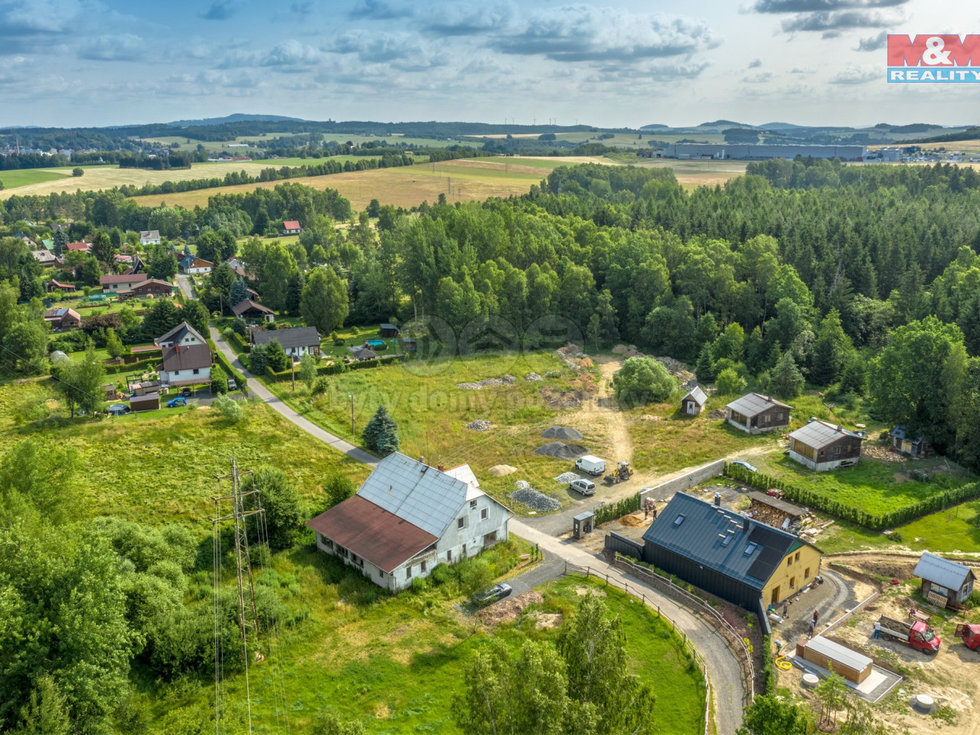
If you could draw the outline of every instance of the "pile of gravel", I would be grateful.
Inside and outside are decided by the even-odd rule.
[[[534,452],[541,455],[555,458],[568,460],[577,458],[582,455],[588,453],[588,449],[584,446],[575,444],[566,444],[556,441],[541,446],[534,450]]]
[[[466,428],[477,431],[481,431],[481,432],[490,430],[492,425],[489,420],[482,419],[478,419],[471,422],[466,425]]]
[[[542,376],[534,372],[530,372],[524,376],[524,380],[530,382],[535,382],[543,380]]]
[[[580,432],[571,427],[559,426],[555,425],[542,432],[541,437],[564,440],[582,440],[583,436]]]
[[[481,380],[477,382],[466,382],[458,383],[456,387],[471,390],[480,390],[486,387],[496,387],[504,385],[510,385],[516,383],[516,377],[509,375],[505,375],[501,378],[489,378]]]
[[[527,506],[536,511],[543,512],[558,510],[561,508],[561,503],[556,499],[546,495],[534,489],[525,481],[517,481],[517,485],[518,489],[510,494],[510,498]]]
[[[501,379],[502,383],[509,385],[512,385],[516,383],[516,378],[509,374],[505,374]]]
[[[566,472],[554,478],[558,482],[564,484],[569,484],[577,479],[581,479],[579,475],[573,472]]]

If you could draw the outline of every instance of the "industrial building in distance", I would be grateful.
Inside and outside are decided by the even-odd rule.
[[[866,146],[858,145],[797,145],[775,144],[716,144],[694,143],[674,143],[666,146],[664,150],[656,155],[662,158],[732,160],[763,160],[777,158],[794,159],[798,156],[805,158],[830,159],[839,159],[843,161],[863,161],[868,159],[868,151]]]

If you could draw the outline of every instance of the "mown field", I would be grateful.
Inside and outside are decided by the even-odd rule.
[[[312,511],[321,507],[321,483],[333,473],[341,472],[357,482],[368,474],[365,467],[315,441],[262,403],[247,406],[245,422],[232,426],[210,410],[188,408],[168,409],[113,418],[68,421],[49,379],[0,385],[0,454],[18,442],[28,440],[42,447],[67,447],[76,453],[78,462],[73,489],[65,489],[76,497],[75,512],[81,517],[110,514],[142,522],[184,521],[196,526],[206,526],[211,512],[210,498],[219,490],[214,476],[227,474],[233,456],[241,469],[255,469],[266,464],[280,467],[288,474]]]
[[[22,169],[14,170],[0,171],[0,181],[3,185],[4,190],[33,185],[45,182],[57,181],[71,177],[71,169]]]
[[[551,170],[561,165],[572,165],[572,161],[562,158],[536,160],[533,164],[514,158],[480,158],[428,163],[411,166],[342,173],[324,176],[296,178],[289,181],[321,189],[335,189],[350,201],[355,209],[364,209],[373,198],[383,203],[412,208],[425,200],[434,204],[443,193],[448,201],[481,201],[489,197],[503,197],[527,193],[532,185],[538,183]],[[142,206],[179,205],[189,209],[198,206],[207,206],[208,198],[219,193],[227,194],[248,192],[258,188],[274,188],[279,182],[262,182],[255,184],[207,189],[172,194],[134,197]]]
[[[405,735],[422,732],[449,735],[460,733],[452,722],[452,696],[461,690],[465,667],[472,655],[493,638],[515,648],[529,635],[537,639],[554,640],[555,629],[534,630],[534,611],[573,615],[583,592],[603,595],[610,613],[621,618],[626,635],[631,670],[652,686],[657,695],[655,715],[659,733],[688,735],[701,727],[705,695],[699,670],[692,664],[682,644],[653,611],[631,601],[623,593],[582,577],[564,577],[542,589],[544,604],[532,606],[526,622],[505,623],[490,631],[458,607],[459,593],[435,586],[390,597],[377,595],[373,585],[332,559],[307,547],[275,556],[270,578],[281,598],[303,622],[281,632],[281,653],[252,668],[250,679],[253,726],[256,733],[280,732],[274,693],[280,682],[285,692],[285,706],[278,709],[291,732],[310,733],[314,715],[331,708],[344,718],[359,720],[371,735]],[[214,702],[213,683],[202,679],[193,689],[188,683],[166,686],[154,693],[154,731],[179,731],[182,724],[210,722]],[[231,718],[244,719],[244,678],[237,674],[225,677],[225,698]],[[514,546],[511,554],[526,547]]]
[[[270,159],[263,161],[245,161],[205,163],[194,163],[190,169],[175,169],[159,171],[111,166],[83,166],[84,175],[80,177],[71,177],[72,167],[47,169],[28,169],[8,173],[24,176],[38,176],[35,180],[10,188],[5,179],[8,172],[3,172],[0,177],[5,182],[5,189],[0,190],[0,201],[14,195],[45,195],[58,192],[94,191],[126,185],[141,186],[148,184],[161,184],[165,182],[224,177],[229,172],[242,172],[255,176],[265,169],[308,164],[327,159]]]
[[[240,136],[231,141],[201,141],[180,136],[165,136],[143,139],[149,141],[169,146],[176,142],[181,150],[196,150],[199,143],[209,152],[218,152],[226,150],[259,155],[263,149],[251,148],[240,149],[228,148],[228,144],[243,143],[252,143],[278,137],[286,138],[286,145],[289,144],[290,133],[274,133],[252,136]],[[406,137],[398,135],[382,136],[368,136],[353,134],[328,134],[324,135],[324,141],[335,141],[341,144],[348,141],[358,145],[373,141],[382,141],[392,145],[404,144],[410,146],[433,148],[442,148],[461,143],[457,140]]]

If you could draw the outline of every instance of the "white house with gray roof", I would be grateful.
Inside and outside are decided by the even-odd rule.
[[[455,563],[508,538],[509,513],[505,507],[484,493],[468,464],[445,471],[398,453],[394,453],[382,459],[354,496],[321,514],[307,523],[316,533],[316,543],[319,550],[339,557],[347,564],[356,567],[375,584],[394,591],[410,586],[414,578],[428,576],[439,563]]]

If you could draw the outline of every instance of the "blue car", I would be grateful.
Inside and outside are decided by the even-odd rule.
[[[187,403],[186,398],[182,396],[178,396],[170,400],[166,404],[168,408],[172,408],[180,406],[185,406]]]
[[[732,462],[733,465],[740,466],[752,472],[757,472],[757,468],[749,463],[745,461],[739,460],[735,460],[737,461]]]

